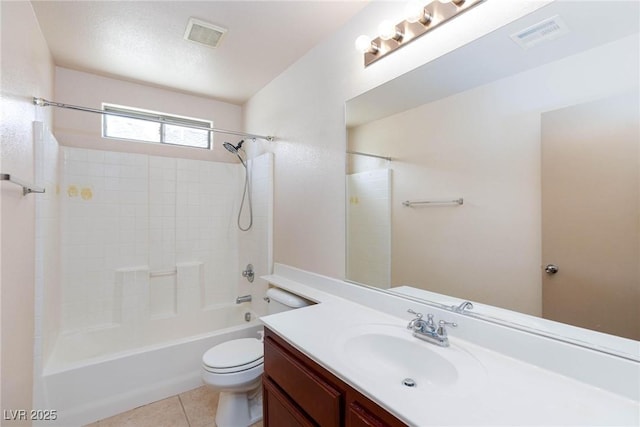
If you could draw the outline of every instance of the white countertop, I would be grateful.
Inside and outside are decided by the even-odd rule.
[[[340,332],[360,325],[379,324],[406,326],[408,320],[389,315],[291,280],[278,278],[277,284],[320,304],[260,318],[264,324],[291,344],[337,376],[354,387],[411,426],[452,425],[640,425],[640,405],[636,401],[552,372],[457,338],[453,329],[449,333],[451,348],[442,349],[432,344],[424,343],[442,354],[459,347],[468,351],[480,362],[485,374],[469,388],[451,390],[428,387],[407,388],[401,384],[402,377],[391,385],[373,375],[366,375],[341,356],[340,349],[336,344]]]

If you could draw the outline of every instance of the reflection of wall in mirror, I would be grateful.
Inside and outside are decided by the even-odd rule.
[[[381,153],[394,158],[392,250],[391,286],[409,285],[539,316],[542,312],[541,280],[540,133],[541,113],[631,90],[638,90],[638,36],[634,35],[398,114],[350,129],[349,150]],[[464,206],[405,208],[399,202],[403,200],[453,199],[464,196]]]

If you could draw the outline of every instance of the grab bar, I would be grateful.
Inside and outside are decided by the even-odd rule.
[[[45,193],[45,188],[33,186],[15,177],[10,174],[0,174],[0,180],[4,181],[8,181],[18,185],[23,188],[23,196],[32,193]]]
[[[462,205],[463,203],[463,198],[458,198],[460,199],[448,200],[444,200],[422,201],[406,201],[402,202],[402,205],[406,207],[411,207],[415,205],[432,204],[453,204]]]

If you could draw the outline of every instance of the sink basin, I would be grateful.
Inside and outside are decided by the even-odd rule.
[[[413,337],[411,332],[402,326],[386,324],[367,324],[347,329],[336,341],[336,350],[344,364],[356,375],[366,376],[368,381],[372,380],[388,386],[393,384],[408,388],[451,394],[469,393],[481,384],[486,375],[485,367],[466,349],[456,343],[452,343],[450,347],[440,347]]]

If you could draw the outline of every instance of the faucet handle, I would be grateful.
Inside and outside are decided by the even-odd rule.
[[[438,323],[440,327],[443,327],[447,325],[454,327],[457,327],[458,325],[458,324],[454,322],[450,322],[442,320],[441,319]]]
[[[413,309],[408,309],[407,312],[412,314],[416,316],[415,318],[411,320],[407,326],[407,329],[414,329],[416,322],[421,320],[423,316],[423,314],[422,313],[418,313],[412,310]]]
[[[458,327],[457,323],[453,322],[443,321],[445,320],[440,320],[438,323],[439,327],[437,329],[436,333],[441,337],[447,337],[447,331],[445,327],[447,325],[449,325],[453,327]]]
[[[419,319],[420,319],[424,316],[422,315],[424,314],[420,313],[413,311],[415,310],[409,309],[406,311],[411,314],[413,314]]]

